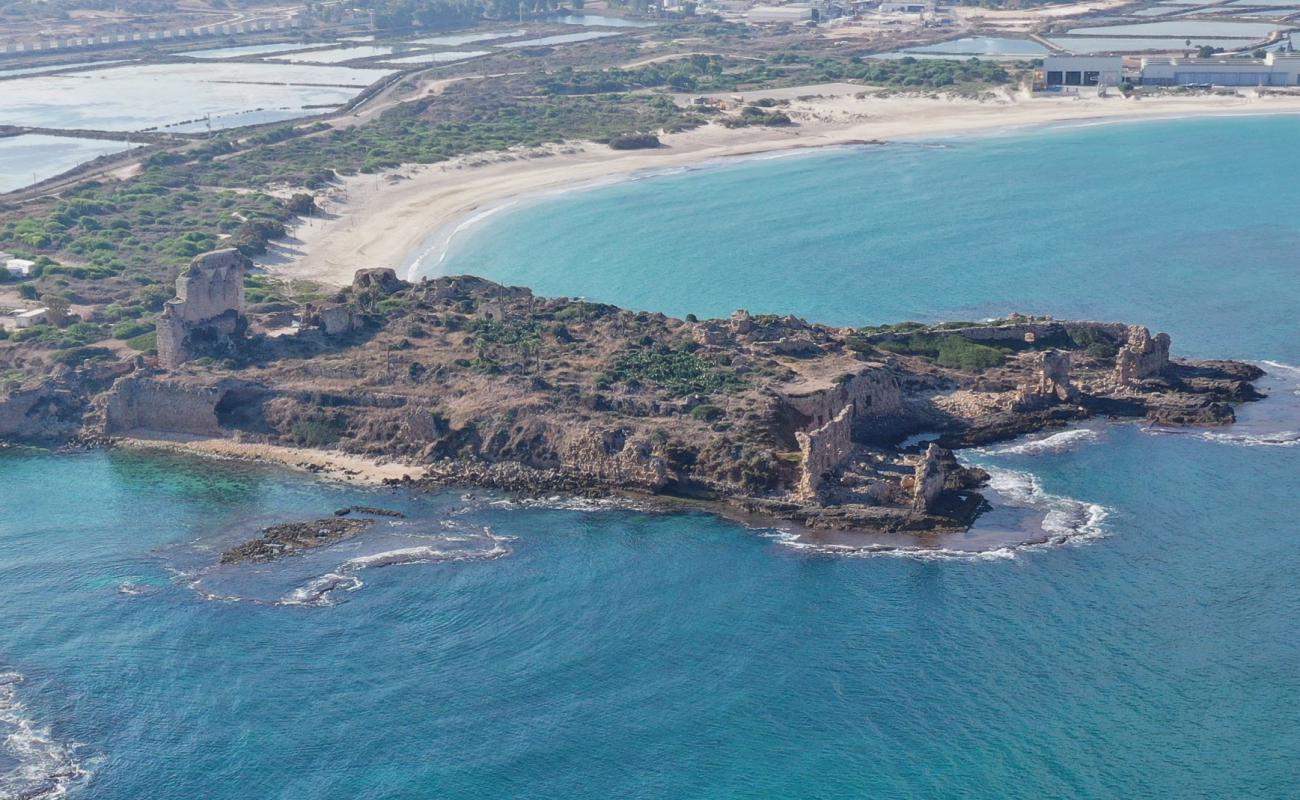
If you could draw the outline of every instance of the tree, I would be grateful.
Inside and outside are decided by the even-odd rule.
[[[50,324],[61,328],[66,324],[71,305],[70,301],[63,297],[55,295],[43,298],[42,301],[46,308],[46,317]]]

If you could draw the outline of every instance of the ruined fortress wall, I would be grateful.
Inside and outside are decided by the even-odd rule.
[[[784,401],[806,424],[794,434],[802,459],[796,493],[805,500],[815,497],[825,475],[837,469],[852,452],[855,432],[868,426],[872,421],[889,418],[900,418],[906,414],[901,387],[896,376],[887,369],[873,368],[840,381],[830,388],[785,397]]]
[[[863,416],[902,413],[904,409],[901,386],[893,373],[885,369],[871,369],[839,382],[831,388],[801,394],[784,396],[784,402],[809,422],[805,428],[819,428],[835,418],[845,407],[852,406],[855,413]]]
[[[216,406],[224,394],[223,390],[212,387],[195,387],[161,382],[145,378],[126,377],[117,381],[106,397],[104,420],[106,434],[124,434],[134,430],[209,436],[222,434],[216,413]]]
[[[930,443],[925,454],[916,467],[913,482],[913,509],[918,512],[932,511],[944,488],[947,478],[947,471],[941,462],[940,455],[941,449]]]
[[[835,471],[851,454],[853,446],[852,438],[854,413],[852,405],[845,405],[838,414],[823,426],[809,431],[796,432],[801,458],[799,478],[795,490],[796,494],[801,500],[808,501],[815,499],[818,491],[824,480],[824,476]]]
[[[618,487],[634,487],[653,492],[660,490],[668,481],[667,468],[663,460],[651,454],[651,449],[647,441],[626,438],[621,431],[599,431],[583,429],[570,435],[559,447],[563,470]]]

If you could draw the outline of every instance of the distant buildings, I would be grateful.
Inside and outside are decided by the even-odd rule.
[[[32,260],[17,258],[11,253],[0,251],[0,267],[3,267],[11,277],[25,278],[31,276],[31,271],[35,264]]]
[[[1044,59],[1042,85],[1050,89],[1058,87],[1081,87],[1116,86],[1123,81],[1123,58],[1119,56],[1049,56]]]
[[[1142,58],[1138,69],[1126,73],[1122,56],[1046,56],[1038,81],[1041,87],[1051,90],[1061,88],[1115,86],[1127,79],[1134,84],[1152,86],[1185,86],[1208,85],[1231,87],[1273,87],[1300,86],[1300,54],[1270,52],[1263,58],[1180,58],[1160,57]]]
[[[1269,52],[1263,59],[1245,58],[1142,58],[1140,84],[1153,86],[1208,85],[1235,87],[1265,87],[1300,86],[1300,55]]]
[[[777,6],[757,6],[748,10],[746,17],[749,22],[759,24],[791,23],[796,24],[811,22],[819,19],[819,11],[810,5],[796,4]]]

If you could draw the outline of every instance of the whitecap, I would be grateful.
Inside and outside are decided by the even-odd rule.
[[[1189,430],[1155,427],[1143,428],[1144,433],[1156,435],[1176,435],[1187,436],[1209,442],[1246,447],[1300,447],[1300,431],[1282,431],[1262,433],[1247,433]]]
[[[990,448],[982,448],[975,451],[989,455],[1036,455],[1065,452],[1082,444],[1096,442],[1101,438],[1097,430],[1086,428],[1078,428],[1059,432],[1040,438],[1031,439],[1013,444]]]
[[[88,778],[90,773],[73,758],[72,747],[54,739],[48,727],[38,725],[26,715],[26,708],[19,700],[19,688],[24,682],[23,676],[15,672],[0,672],[0,754],[16,766],[0,775],[0,798],[7,800],[51,800],[65,796],[72,787]]]

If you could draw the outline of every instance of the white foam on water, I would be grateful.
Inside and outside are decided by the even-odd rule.
[[[988,488],[999,495],[1008,505],[1036,510],[1044,514],[1041,528],[1044,536],[1031,541],[977,550],[938,547],[902,546],[874,543],[863,545],[818,543],[803,541],[798,535],[788,531],[770,530],[763,533],[789,548],[809,552],[848,557],[895,557],[939,561],[1001,561],[1015,559],[1019,554],[1067,545],[1081,544],[1104,537],[1106,533],[1104,522],[1111,512],[1105,506],[1049,493],[1043,489],[1038,478],[1030,473],[985,466],[990,476]]]
[[[354,576],[335,573],[327,573],[292,591],[278,602],[279,605],[325,606],[337,604],[332,595],[335,591],[353,592],[362,588],[364,583]]]
[[[0,800],[51,800],[65,796],[72,787],[88,778],[90,773],[73,759],[71,746],[55,741],[47,727],[40,726],[27,717],[25,706],[19,701],[18,688],[25,681],[21,673],[0,671],[0,751],[17,764],[13,769],[0,775]]]
[[[1048,453],[1058,453],[1070,450],[1082,444],[1096,442],[1101,438],[1097,430],[1081,428],[1058,432],[1045,437],[993,448],[984,448],[976,451],[990,455],[1038,455]]]
[[[1300,447],[1300,431],[1281,431],[1255,434],[1191,430],[1168,428],[1150,427],[1142,429],[1144,433],[1155,435],[1173,435],[1188,436],[1205,441],[1222,444],[1246,447]]]

